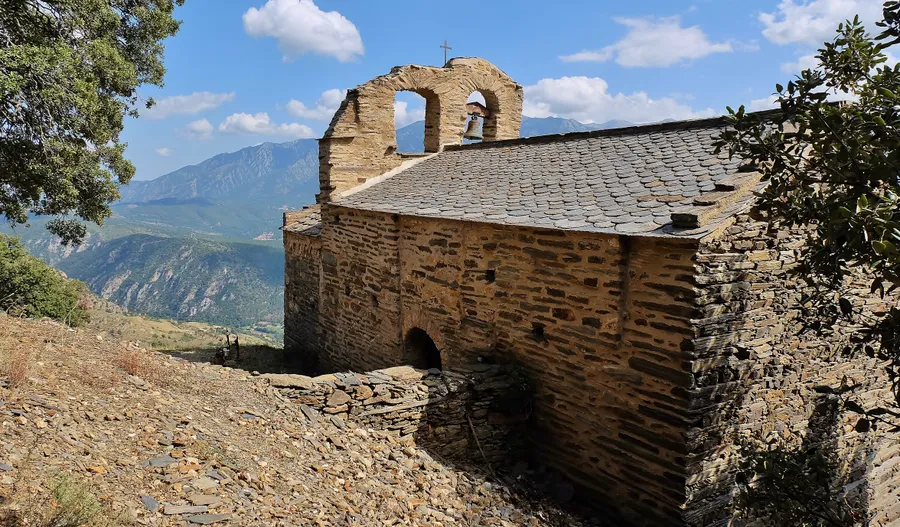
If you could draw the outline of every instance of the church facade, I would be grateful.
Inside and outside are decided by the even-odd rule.
[[[314,206],[285,214],[285,347],[317,371],[370,370],[403,364],[448,369],[478,360],[520,365],[534,382],[532,449],[536,458],[566,473],[581,489],[640,525],[711,525],[728,523],[737,461],[736,442],[751,435],[795,443],[814,440],[821,406],[815,386],[839,384],[845,376],[860,384],[861,399],[874,404],[887,395],[887,379],[871,359],[835,358],[832,349],[852,328],[836,328],[834,340],[822,343],[798,331],[803,283],[792,275],[804,237],[801,231],[772,228],[753,211],[753,191],[761,187],[760,177],[714,149],[713,140],[727,124],[720,118],[519,139],[523,89],[500,70],[482,59],[462,58],[438,67],[403,66],[350,91],[320,142],[320,193]],[[828,444],[846,460],[847,483],[878,522],[898,519],[896,446],[881,435],[853,431],[854,416],[840,413],[830,422],[837,439]],[[426,99],[425,154],[397,154],[393,110],[396,91],[418,92]],[[474,90],[483,94],[483,143],[460,145],[467,117],[466,99]],[[873,310],[881,307],[864,286],[859,292]]]

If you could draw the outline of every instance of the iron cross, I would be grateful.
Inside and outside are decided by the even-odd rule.
[[[452,50],[452,47],[449,47],[447,41],[446,38],[442,46],[440,46],[444,51],[444,65],[446,65],[447,61],[447,54],[448,50]]]

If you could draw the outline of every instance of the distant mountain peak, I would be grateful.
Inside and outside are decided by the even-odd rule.
[[[319,189],[318,172],[318,147],[315,139],[298,139],[282,143],[265,142],[232,152],[218,154],[198,164],[183,167],[153,180],[134,182],[121,188],[122,203],[138,203],[162,200],[198,198],[215,202],[253,200],[282,204],[286,203],[295,208],[312,203]],[[525,116],[522,121],[521,137],[587,131],[628,126],[634,123],[617,120],[600,123],[582,123],[577,120],[557,117],[535,118]],[[397,130],[398,151],[403,152],[420,152],[424,150],[424,121],[419,121]]]
[[[215,201],[234,201],[252,199],[274,199],[281,202],[289,201],[298,205],[309,204],[318,189],[318,146],[314,139],[299,139],[290,142],[278,143],[267,142],[232,152],[218,154],[198,164],[184,167],[150,181],[140,181],[121,187],[122,202],[144,202],[163,199],[203,198]]]

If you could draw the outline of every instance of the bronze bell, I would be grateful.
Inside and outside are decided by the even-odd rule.
[[[483,140],[481,123],[480,123],[476,114],[470,114],[471,118],[468,122],[466,130],[463,137],[464,139],[475,140]]]

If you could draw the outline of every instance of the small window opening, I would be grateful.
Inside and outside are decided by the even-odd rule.
[[[490,269],[485,272],[485,278],[488,283],[494,283],[496,279],[496,270]]]
[[[534,322],[532,325],[531,335],[533,339],[542,342],[546,342],[545,331],[545,325],[540,323]]]
[[[433,340],[425,331],[419,328],[413,328],[408,332],[404,341],[405,354],[410,365],[420,369],[442,369],[442,365],[441,354]]]
[[[377,307],[379,306],[379,302],[378,295],[373,293],[371,295],[371,300],[373,307]]]

